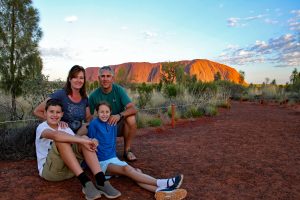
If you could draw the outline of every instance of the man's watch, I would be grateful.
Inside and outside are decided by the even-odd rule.
[[[120,118],[121,120],[124,116],[122,113],[119,113]]]

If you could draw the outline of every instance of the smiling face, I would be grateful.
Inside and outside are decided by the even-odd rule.
[[[106,105],[100,105],[97,113],[100,120],[104,122],[107,122],[110,116],[111,112],[110,108]]]
[[[84,83],[84,73],[81,71],[79,71],[74,77],[69,79],[70,84],[72,89],[79,90],[83,87]]]
[[[50,105],[47,109],[45,113],[46,115],[47,122],[49,126],[55,129],[58,127],[58,123],[59,123],[63,115],[62,109],[61,106],[57,105],[54,106]]]
[[[104,92],[110,92],[112,89],[113,79],[114,81],[113,76],[113,74],[108,70],[102,70],[101,73],[98,78],[99,78],[99,82]]]

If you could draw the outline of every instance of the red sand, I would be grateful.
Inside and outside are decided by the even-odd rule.
[[[188,190],[187,199],[195,200],[204,199],[300,199],[300,112],[299,107],[293,109],[285,106],[263,105],[245,102],[241,103],[233,102],[232,108],[228,110],[222,110],[217,117],[207,117],[177,123],[174,129],[168,127],[140,129],[133,145],[133,149],[139,159],[131,165],[141,169],[145,172],[156,177],[168,177],[178,173],[183,173],[185,177],[182,187]],[[42,200],[51,199],[84,199],[79,181],[75,178],[61,182],[47,182],[38,177],[35,160],[27,160],[25,161],[0,161],[0,199],[38,199]],[[119,200],[129,199],[136,200],[154,199],[154,195],[140,188],[132,181],[126,177],[112,178],[111,183],[123,193]],[[121,150],[123,141],[119,140],[118,149]]]

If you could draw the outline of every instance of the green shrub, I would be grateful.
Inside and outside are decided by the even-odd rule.
[[[278,90],[276,85],[265,85],[261,88],[262,90],[262,97],[265,99],[271,100],[272,99],[276,99],[278,95]]]
[[[148,85],[144,83],[143,83],[137,87],[137,90],[139,95],[137,101],[138,99],[138,103],[137,104],[139,108],[145,108],[145,107],[148,102],[150,102],[152,95],[153,88],[152,85]]]
[[[154,127],[161,126],[162,124],[162,120],[159,118],[153,118],[151,119],[147,122],[149,126]]]
[[[246,92],[246,88],[244,86],[237,84],[233,84],[231,87],[231,98],[235,100],[239,100],[242,99],[242,98]]]
[[[223,101],[219,101],[217,105],[216,104],[217,107],[226,108],[228,109],[231,108],[231,105],[229,100],[225,100]]]
[[[144,128],[149,126],[154,127],[162,125],[162,119],[159,118],[159,117],[151,115],[152,114],[142,113],[144,112],[139,112],[137,118],[137,127],[140,128]]]
[[[210,105],[206,105],[208,106],[204,107],[204,112],[206,116],[213,116],[217,115],[218,111],[216,106]]]
[[[150,118],[151,120],[151,115],[141,112],[138,112],[137,119],[137,128],[142,128],[147,127],[147,122]]]
[[[184,93],[184,92],[183,88],[179,85],[173,84],[166,84],[165,86],[164,84],[163,90],[163,94],[170,100],[175,98],[180,95]]]
[[[246,92],[248,96],[248,99],[251,101],[256,100],[260,98],[261,98],[262,92],[259,88],[255,86],[250,86],[252,87],[248,87]]]
[[[182,117],[185,118],[195,118],[200,117],[204,115],[204,110],[199,108],[195,106],[191,106],[188,108],[184,111],[183,110]]]
[[[217,84],[214,82],[205,82],[197,81],[199,82],[195,82],[188,85],[187,88],[189,93],[194,96],[197,97],[201,94],[206,93],[216,93],[217,91]]]

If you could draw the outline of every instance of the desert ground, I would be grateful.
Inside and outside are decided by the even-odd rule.
[[[177,121],[175,129],[167,125],[157,128],[151,128],[139,129],[133,145],[133,150],[139,159],[131,165],[155,177],[164,178],[180,173],[184,174],[184,181],[182,187],[188,191],[187,199],[192,200],[223,199],[294,199],[300,199],[300,107],[274,104],[262,105],[258,103],[244,102],[232,102],[232,109],[221,109],[216,117],[204,117],[197,119]],[[33,158],[19,161],[0,161],[0,199],[35,199],[39,200],[54,199],[68,200],[84,199],[79,181],[75,178],[61,182],[49,182],[42,179],[38,176],[36,162]],[[109,180],[122,194],[119,200],[150,200],[155,198],[152,193],[142,189],[127,177],[119,177]],[[123,143],[119,137],[117,147],[121,156]],[[106,199],[103,195],[102,199]]]

